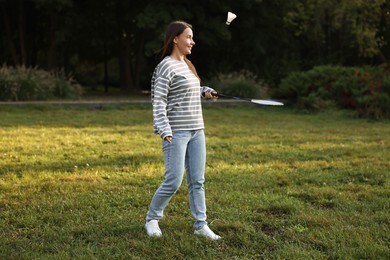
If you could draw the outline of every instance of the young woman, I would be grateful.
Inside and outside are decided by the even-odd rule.
[[[203,119],[202,115],[201,100],[202,95],[210,99],[215,98],[212,94],[213,88],[200,86],[200,80],[194,66],[186,57],[191,51],[194,45],[192,26],[184,21],[176,21],[169,24],[162,50],[162,60],[156,67],[151,80],[151,90],[153,109],[154,132],[162,137],[162,148],[164,156],[165,172],[165,179],[153,196],[146,218],[145,227],[148,235],[158,237],[162,235],[158,222],[163,216],[163,212],[172,197],[178,190],[182,182],[185,169],[188,186],[190,209],[195,220],[194,229],[194,234],[201,235],[213,240],[221,239],[208,226],[206,220],[206,209],[204,185],[204,175],[206,159],[206,150]]]

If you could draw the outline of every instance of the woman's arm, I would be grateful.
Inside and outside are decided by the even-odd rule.
[[[154,88],[152,100],[153,108],[153,118],[154,124],[158,134],[164,139],[169,136],[172,136],[172,132],[167,115],[167,102],[169,90],[169,79],[159,76],[154,82]]]

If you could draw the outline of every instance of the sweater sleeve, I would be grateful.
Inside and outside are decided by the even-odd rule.
[[[214,89],[206,86],[201,86],[201,94],[204,98],[206,92],[210,92],[215,91]]]
[[[167,102],[169,90],[169,80],[165,77],[160,75],[155,78],[153,86],[154,87],[153,92],[152,102],[153,108],[153,117],[155,133],[158,133],[163,139],[168,136],[172,136],[172,132],[167,115]]]

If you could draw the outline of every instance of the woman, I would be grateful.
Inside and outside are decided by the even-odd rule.
[[[162,233],[157,222],[163,217],[163,212],[172,197],[181,186],[185,169],[188,186],[190,209],[196,221],[194,225],[194,234],[201,235],[213,240],[221,239],[207,226],[204,184],[204,176],[206,157],[206,150],[201,103],[201,94],[209,99],[216,98],[212,94],[213,88],[201,87],[199,77],[194,66],[186,57],[191,51],[194,44],[192,26],[182,21],[176,21],[169,24],[162,50],[162,60],[156,67],[151,80],[151,88],[153,111],[154,132],[162,137],[165,168],[165,179],[153,196],[146,218],[145,227],[148,235],[160,237]]]

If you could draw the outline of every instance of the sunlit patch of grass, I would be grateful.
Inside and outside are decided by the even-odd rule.
[[[160,223],[164,235],[162,239],[149,239],[143,230],[144,218],[153,193],[163,179],[164,168],[160,138],[152,134],[152,120],[150,107],[130,106],[95,110],[77,108],[41,107],[16,108],[0,107],[0,143],[0,258],[137,258],[141,259],[182,258],[217,259],[301,258],[316,259],[342,258],[387,259],[389,255],[390,161],[390,126],[388,121],[370,122],[350,118],[337,111],[314,115],[298,113],[282,109],[251,107],[208,107],[204,109],[207,143],[206,193],[209,225],[225,239],[217,243],[193,236],[193,221],[189,208],[186,181],[167,207],[164,218]]]

